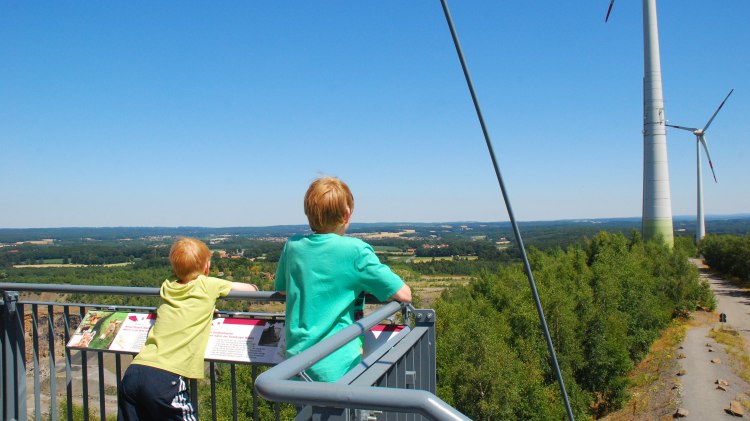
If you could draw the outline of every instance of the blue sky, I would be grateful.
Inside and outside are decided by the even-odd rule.
[[[256,226],[305,223],[301,200],[310,181],[322,174],[337,175],[349,183],[355,196],[354,222],[504,221],[508,218],[439,1],[196,2],[192,1],[67,2],[3,0],[0,11],[0,227],[125,226]],[[616,1],[609,23],[603,21],[609,2],[513,2],[453,0],[449,4],[517,219],[522,221],[640,216],[642,203],[642,56],[641,2]],[[750,1],[660,0],[658,6],[665,112],[670,124],[702,127],[731,88],[736,90],[708,131],[707,137],[719,184],[703,172],[706,214],[750,213],[750,26]],[[695,142],[691,133],[669,130],[668,146],[673,214],[695,215]]]

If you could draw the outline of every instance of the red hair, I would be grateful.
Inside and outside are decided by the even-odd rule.
[[[354,201],[352,193],[346,183],[335,177],[322,177],[312,182],[305,195],[304,202],[304,210],[311,228],[314,232],[319,233],[331,232],[341,225],[345,223],[347,215],[347,210],[350,214],[353,211]]]
[[[175,241],[170,250],[169,258],[175,276],[184,282],[191,281],[204,273],[206,263],[210,261],[211,253],[206,244],[199,240],[194,238],[183,237]]]

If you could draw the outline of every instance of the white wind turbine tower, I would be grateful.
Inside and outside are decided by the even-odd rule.
[[[733,88],[724,99],[703,128],[699,129],[667,124],[668,127],[690,131],[696,136],[696,160],[697,182],[697,216],[695,237],[696,243],[705,237],[705,224],[703,204],[702,167],[701,166],[701,144],[706,152],[707,157],[712,173],[715,182],[717,182],[712,162],[705,137],[706,131],[733,91]]]
[[[642,229],[643,238],[647,240],[659,235],[669,247],[674,247],[671,199],[668,169],[665,119],[661,72],[656,9],[656,0],[643,0],[644,70],[643,87],[644,103],[644,120],[643,124],[644,148],[643,188]],[[611,0],[605,20],[609,18],[614,0]]]

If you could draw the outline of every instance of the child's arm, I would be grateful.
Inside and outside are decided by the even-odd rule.
[[[410,287],[408,285],[404,284],[397,292],[392,295],[389,299],[395,301],[411,303],[412,301],[412,296]]]
[[[231,292],[252,292],[259,291],[258,287],[254,284],[243,283],[239,282],[232,282]]]

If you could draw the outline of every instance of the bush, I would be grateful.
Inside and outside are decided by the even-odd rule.
[[[744,281],[750,280],[750,235],[743,236],[731,235],[707,235],[699,244],[700,253],[704,256],[704,260],[711,268],[730,275],[735,276]]]
[[[698,307],[711,308],[715,305],[710,289],[700,283],[697,270],[688,261],[684,248],[672,250],[658,242],[643,242],[637,234],[628,240],[624,235],[601,232],[583,247],[577,246],[545,252],[530,249],[529,257],[547,322],[574,413],[578,417],[598,416],[620,407],[627,399],[627,374],[634,364],[646,354],[651,343],[676,314]],[[438,319],[438,390],[441,397],[473,419],[560,419],[565,417],[564,408],[526,276],[521,265],[512,265],[482,276],[470,285],[446,291],[436,304]]]

